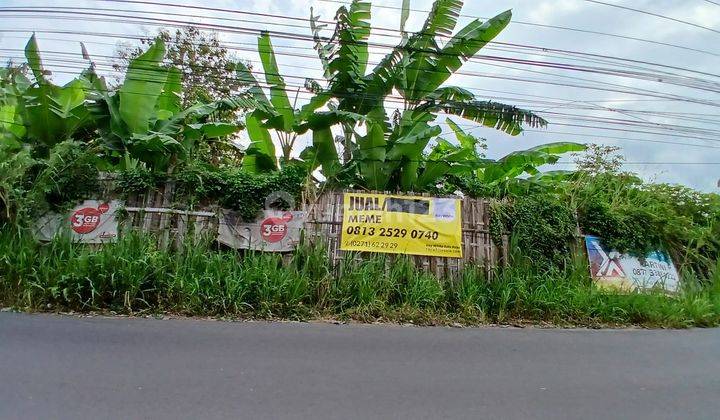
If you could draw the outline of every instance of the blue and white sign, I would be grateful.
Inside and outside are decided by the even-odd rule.
[[[640,258],[604,248],[599,237],[586,236],[586,244],[590,265],[591,276],[600,287],[612,288],[626,290],[643,290],[655,288],[660,288],[672,292],[677,291],[679,286],[679,276],[676,268],[672,261],[666,253],[658,251],[648,253],[644,258]]]

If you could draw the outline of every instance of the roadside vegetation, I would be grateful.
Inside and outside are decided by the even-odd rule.
[[[455,281],[441,280],[417,270],[406,257],[375,256],[359,262],[350,256],[334,272],[321,249],[300,249],[285,263],[280,255],[216,250],[209,246],[188,245],[182,250],[159,249],[154,238],[127,234],[119,242],[94,250],[60,238],[49,244],[39,245],[30,237],[4,232],[0,238],[0,305],[30,310],[71,311],[144,315],[167,314],[237,318],[259,318],[303,320],[327,318],[344,320],[400,322],[424,325],[452,324],[473,325],[492,323],[512,324],[545,323],[562,326],[582,326],[707,327],[720,325],[720,266],[714,268],[711,277],[701,281],[686,272],[682,290],[676,295],[667,295],[660,291],[616,294],[599,290],[591,284],[584,256],[578,256],[563,268],[541,269],[518,255],[510,267],[492,272],[492,279],[480,268],[469,268]]]
[[[260,69],[233,58],[215,36],[190,28],[144,40],[139,48],[121,49],[116,69],[125,72],[113,83],[106,83],[84,45],[80,50],[88,68],[64,86],[57,85],[42,60],[38,40],[34,35],[25,46],[26,63],[0,68],[0,304],[30,310],[65,310],[306,319],[325,317],[429,323],[547,322],[563,325],[711,326],[720,323],[720,196],[676,185],[652,184],[622,170],[622,158],[616,149],[572,142],[553,142],[488,160],[485,140],[466,128],[467,124],[516,136],[528,127],[542,129],[548,122],[532,111],[476,97],[469,89],[448,84],[466,62],[500,34],[513,17],[510,11],[455,29],[463,1],[436,0],[419,33],[405,32],[409,2],[403,2],[402,41],[371,68],[368,58],[371,3],[355,1],[338,9],[331,38],[321,37],[321,17],[312,15],[309,29],[324,77],[294,88],[286,84],[268,32],[257,38]],[[486,197],[492,199],[491,237],[499,244],[505,235],[511,238],[512,261],[488,274],[483,267],[470,267],[457,280],[437,279],[414,269],[409,260],[376,255],[357,262],[351,254],[340,267],[331,267],[320,249],[300,249],[288,259],[275,255],[225,251],[212,244],[187,244],[181,249],[158,249],[154,237],[124,233],[118,243],[96,248],[73,244],[66,238],[38,245],[30,233],[37,218],[50,211],[61,212],[100,191],[100,175],[114,177],[117,196],[146,192],[169,180],[176,185],[176,207],[190,209],[210,204],[237,210],[245,221],[253,221],[271,193],[284,190],[298,202],[335,188]],[[651,250],[667,251],[685,278],[681,292],[672,296],[657,291],[614,294],[593,287],[579,241],[581,234],[599,235],[610,248],[641,256]],[[579,165],[576,171],[545,170],[550,166],[574,155]],[[312,142],[300,151],[302,135]],[[298,105],[299,93],[310,98]]]

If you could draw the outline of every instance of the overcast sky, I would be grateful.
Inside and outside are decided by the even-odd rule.
[[[496,44],[480,52],[493,58],[467,62],[460,75],[447,82],[470,89],[479,97],[501,101],[537,111],[551,123],[544,132],[528,131],[515,138],[461,121],[473,134],[488,138],[488,157],[497,158],[510,152],[553,141],[590,142],[621,146],[629,169],[649,180],[684,184],[707,191],[717,191],[720,174],[720,26],[720,6],[705,0],[646,0],[604,1],[682,20],[704,28],[581,0],[467,1],[456,31],[475,17],[489,17],[512,8],[514,21],[494,40],[502,42],[616,57],[689,69],[693,72],[626,61],[532,49],[524,49]],[[122,37],[156,33],[158,23],[130,23],[116,17],[82,15],[86,13],[122,14],[205,24],[226,25],[233,28],[277,31],[273,38],[281,71],[289,86],[302,84],[303,77],[323,78],[318,59],[283,54],[315,55],[308,41],[288,39],[287,34],[311,35],[306,21],[141,4],[84,0],[5,0],[0,2],[3,26],[0,30],[0,55],[4,61],[11,57],[20,57],[26,40],[34,29],[47,65],[57,83],[65,82],[77,73],[82,59],[77,41],[83,41],[108,76],[109,68],[101,64],[108,63]],[[164,0],[168,3],[232,9],[303,18],[308,18],[310,6],[324,19],[331,20],[340,4],[326,0],[205,1]],[[219,31],[220,39],[228,44],[237,57],[252,61],[257,69],[261,68],[255,48],[257,34]],[[394,29],[399,27],[400,12],[392,8],[373,7],[372,27]],[[593,67],[589,72],[497,61],[497,57]],[[597,68],[640,72],[653,80],[597,73]],[[375,31],[371,39],[372,44],[394,45],[398,38],[388,37],[389,31]],[[413,10],[407,29],[418,30],[427,14]],[[626,38],[550,28],[532,24],[578,28],[583,30],[616,34]],[[429,10],[432,0],[411,0],[412,9]],[[381,47],[371,49],[370,62],[377,61],[388,49]],[[38,7],[33,14],[8,11],[8,7]],[[378,6],[399,7],[401,0],[373,1]],[[62,7],[120,9],[124,12],[71,9]],[[695,84],[699,89],[670,83]],[[659,43],[679,45],[699,52]],[[628,39],[641,38],[655,43]],[[140,15],[137,11],[156,13]]]

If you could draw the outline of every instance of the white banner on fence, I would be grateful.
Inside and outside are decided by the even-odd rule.
[[[118,231],[117,211],[122,207],[122,202],[117,200],[106,201],[92,200],[85,200],[82,204],[75,206],[68,214],[62,215],[55,213],[46,214],[37,221],[35,232],[37,239],[41,241],[49,241],[58,234],[69,234],[74,241],[91,244],[113,242],[117,241]]]
[[[590,265],[591,275],[599,286],[628,290],[641,290],[659,287],[672,292],[677,291],[679,284],[679,275],[672,261],[666,253],[657,251],[648,253],[644,258],[640,258],[604,248],[599,238],[591,236],[586,236],[586,244]]]
[[[252,223],[243,223],[237,212],[224,210],[218,228],[218,241],[223,244],[236,249],[248,249],[275,252],[286,252],[293,251],[299,242],[307,213],[299,211],[286,211],[264,210],[261,218]]]

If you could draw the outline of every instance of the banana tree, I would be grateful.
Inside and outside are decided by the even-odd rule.
[[[212,121],[213,112],[254,109],[258,104],[253,96],[247,93],[209,103],[201,103],[181,110],[181,96],[182,76],[178,68],[162,65],[165,54],[165,44],[159,37],[144,53],[130,62],[123,83],[117,91],[109,91],[103,78],[96,78],[97,90],[102,97],[95,111],[106,122],[103,126],[102,135],[106,148],[117,157],[128,156],[157,169],[167,169],[174,158],[188,156],[199,141],[224,138],[244,128],[243,124]]]
[[[236,65],[238,78],[250,87],[248,91],[260,106],[246,115],[245,120],[249,137],[251,142],[244,155],[243,169],[255,173],[272,171],[278,168],[275,145],[270,131],[274,132],[281,150],[281,163],[292,161],[292,151],[298,137],[311,129],[313,133],[313,144],[317,145],[312,151],[306,150],[303,156],[306,160],[324,162],[323,169],[326,173],[336,173],[340,166],[335,164],[337,157],[336,148],[327,146],[332,145],[333,139],[330,127],[340,123],[355,123],[364,117],[351,112],[345,112],[334,109],[327,111],[316,111],[320,107],[326,104],[329,97],[314,81],[308,80],[305,86],[311,93],[321,93],[311,99],[308,104],[297,110],[296,106],[300,88],[296,92],[295,98],[291,104],[286,83],[280,73],[269,33],[263,32],[258,39],[258,49],[264,73],[265,82],[269,88],[270,98],[268,99],[262,88],[249,69],[242,62]]]
[[[587,150],[587,145],[573,142],[554,142],[519,151],[515,151],[497,160],[484,158],[481,153],[468,159],[476,163],[471,171],[445,171],[442,176],[449,175],[459,175],[472,182],[483,186],[487,193],[493,195],[520,194],[534,188],[552,189],[575,177],[576,171],[558,170],[541,172],[539,168],[548,165],[556,164],[563,155]],[[474,144],[480,144],[480,148],[484,148],[482,139],[478,139],[473,136],[448,119],[448,123],[452,128],[460,146],[453,146],[457,149]],[[455,159],[441,159],[441,164],[448,160],[452,161]],[[436,179],[437,183],[442,180]]]
[[[555,142],[542,145],[525,150],[513,152],[497,160],[485,158],[482,150],[486,148],[484,139],[476,137],[465,131],[450,118],[445,121],[452,129],[457,139],[454,143],[442,138],[436,139],[436,143],[430,150],[414,167],[418,175],[416,183],[418,189],[427,189],[442,184],[449,176],[472,177],[490,191],[499,191],[516,193],[537,187],[547,188],[567,180],[573,176],[576,172],[559,170],[546,172],[540,172],[539,168],[545,165],[553,165],[565,154],[587,150],[585,145],[571,142]],[[370,179],[376,179],[389,174],[383,173],[376,175],[366,168],[365,172],[373,173]],[[366,165],[379,165],[375,162],[370,162]]]
[[[444,86],[445,82],[470,58],[501,32],[511,20],[511,11],[506,11],[484,22],[476,19],[452,36],[463,2],[459,0],[436,0],[420,32],[411,35],[404,32],[404,25],[409,13],[409,2],[404,1],[401,21],[403,40],[377,64],[371,73],[365,74],[368,62],[367,42],[370,32],[370,3],[354,0],[349,8],[341,7],[336,14],[336,26],[333,36],[327,41],[320,36],[321,25],[311,11],[311,29],[314,35],[315,46],[328,78],[328,87],[316,96],[320,99],[310,105],[318,107],[336,101],[338,110],[364,115],[368,121],[365,134],[358,133],[358,125],[343,124],[345,154],[351,154],[352,162],[346,162],[345,168],[358,171],[357,177],[367,188],[414,190],[427,185],[433,177],[429,175],[420,180],[426,148],[441,132],[441,128],[434,123],[439,114],[454,115],[512,135],[521,134],[524,125],[535,127],[546,126],[546,121],[532,112],[501,103],[479,100],[468,90],[455,86]],[[385,102],[394,90],[401,95],[403,106],[389,121],[385,109]],[[435,157],[454,152],[437,150]],[[443,45],[438,41],[440,37],[451,38]],[[448,143],[440,141],[441,147],[447,149]]]
[[[570,142],[555,142],[542,145],[525,150],[513,152],[495,161],[484,161],[474,175],[481,184],[495,195],[505,195],[510,194],[519,195],[538,188],[549,190],[555,189],[575,177],[576,171],[558,170],[542,172],[538,169],[542,166],[556,164],[563,154],[583,151],[587,149],[586,145]]]
[[[97,124],[89,110],[89,98],[92,87],[84,72],[79,76],[63,86],[54,85],[48,77],[51,73],[44,68],[35,35],[32,35],[24,50],[27,63],[34,80],[27,79],[22,72],[13,71],[9,68],[3,69],[3,84],[0,109],[0,129],[4,140],[22,143],[36,143],[51,147],[58,143],[72,138],[82,139],[95,130]]]

